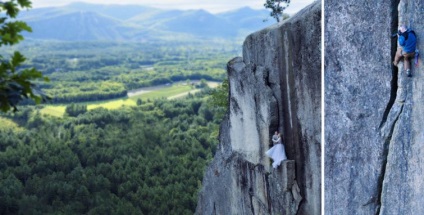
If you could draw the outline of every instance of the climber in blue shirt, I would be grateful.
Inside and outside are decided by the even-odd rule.
[[[405,25],[403,25],[399,27],[398,38],[398,42],[401,47],[398,47],[398,49],[395,56],[394,62],[393,62],[396,67],[403,56],[404,59],[405,69],[408,76],[409,77],[411,77],[410,64],[410,59],[411,59],[415,56],[416,46],[416,36],[414,31],[410,29],[407,29]]]

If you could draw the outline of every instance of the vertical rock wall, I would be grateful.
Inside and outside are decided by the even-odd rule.
[[[325,48],[325,147],[325,212],[329,214],[376,214],[379,198],[379,182],[382,171],[382,165],[385,159],[385,147],[379,135],[379,128],[391,96],[392,78],[391,53],[391,40],[392,2],[384,0],[371,1],[363,0],[349,0],[345,1],[325,0],[325,32],[324,36]]]
[[[214,159],[206,171],[195,214],[319,214],[321,209],[320,189],[321,113],[321,2],[315,2],[285,22],[260,31],[248,36],[243,46],[243,58],[235,58],[228,63],[228,74],[230,86],[230,104],[227,116],[221,126],[220,137],[220,144]],[[289,162],[285,160],[277,170],[270,168],[270,159],[265,156],[265,151],[269,149],[271,136],[276,129],[281,130]]]
[[[395,103],[389,114],[397,116],[397,120],[387,126],[393,129],[392,136],[387,138],[388,144],[387,162],[385,168],[385,173],[382,186],[380,214],[403,214],[407,215],[418,214],[424,214],[424,180],[423,176],[424,168],[424,132],[423,128],[424,120],[424,69],[422,66],[421,56],[417,66],[412,66],[413,77],[410,78],[399,72],[397,95]],[[424,22],[423,18],[424,10],[424,1],[401,0],[397,8],[399,24],[405,24],[413,29],[416,33],[418,40],[417,49],[424,49],[424,44],[422,43],[424,36]],[[399,71],[403,67],[403,63],[399,63]]]
[[[393,57],[397,47],[396,39],[391,39],[390,35],[397,31],[398,24],[404,23],[415,30],[419,39],[418,48],[424,47],[420,41],[424,34],[424,23],[422,17],[424,6],[424,1],[404,0],[377,1],[355,0],[340,1],[326,0],[325,5],[325,122],[325,213],[333,214],[424,214],[424,188],[422,174],[424,167],[422,160],[424,156],[424,132],[422,128],[424,117],[424,90],[423,84],[424,78],[422,66],[412,67],[413,77],[409,79],[402,71],[403,63],[398,64],[399,68],[392,66]]]

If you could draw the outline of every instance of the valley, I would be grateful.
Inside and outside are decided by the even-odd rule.
[[[77,103],[75,104],[86,105],[88,110],[102,107],[103,108],[111,110],[121,108],[124,106],[137,106],[137,100],[146,101],[151,101],[157,99],[180,99],[190,94],[194,94],[201,91],[201,90],[186,84],[185,82],[182,82],[171,85],[164,85],[153,87],[147,87],[134,90],[132,93],[128,92],[127,97],[109,100]],[[53,104],[51,105],[44,105],[40,112],[43,114],[46,114],[58,117],[63,117],[66,108],[66,104]],[[207,82],[209,88],[214,88],[219,86],[219,82]]]
[[[49,78],[50,82],[36,82],[40,89],[52,98],[48,103],[37,105],[27,102],[19,106],[18,111],[0,115],[0,186],[10,186],[16,193],[3,192],[5,196],[0,203],[2,214],[28,213],[33,214],[60,213],[71,214],[118,214],[123,211],[127,214],[166,214],[170,211],[179,214],[193,214],[205,167],[210,162],[216,149],[219,125],[226,108],[214,105],[212,96],[219,88],[226,75],[225,67],[228,60],[241,52],[239,44],[227,41],[199,41],[143,43],[125,42],[82,42],[29,40],[16,46],[1,50],[5,57],[19,49],[27,58],[26,67],[35,67]]]
[[[0,186],[9,188],[1,190],[0,203],[0,214],[194,214],[204,172],[217,150],[219,127],[227,109],[228,90],[220,84],[225,83],[227,62],[242,52],[241,46],[242,38],[248,33],[270,23],[262,23],[263,11],[257,11],[246,8],[219,14],[211,14],[202,10],[183,11],[179,10],[168,11],[134,6],[112,7],[81,3],[76,3],[65,7],[36,9],[23,12],[18,18],[28,23],[33,29],[33,33],[24,35],[26,40],[17,45],[1,48],[0,54],[7,58],[15,51],[19,51],[27,58],[21,69],[34,67],[49,78],[50,82],[36,81],[36,87],[51,98],[47,103],[36,105],[27,99],[18,106],[17,112],[0,113]]]

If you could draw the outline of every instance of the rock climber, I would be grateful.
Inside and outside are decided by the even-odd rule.
[[[412,76],[410,69],[410,59],[411,59],[415,56],[416,44],[416,36],[414,31],[410,29],[408,29],[405,25],[401,25],[398,30],[398,42],[401,47],[398,47],[395,57],[394,62],[393,62],[396,67],[402,57],[404,58],[404,62],[405,66],[404,67],[407,75],[410,77]]]

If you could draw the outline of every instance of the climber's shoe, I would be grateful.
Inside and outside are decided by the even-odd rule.
[[[407,68],[406,73],[408,77],[412,77],[412,75],[410,69],[408,69]]]

